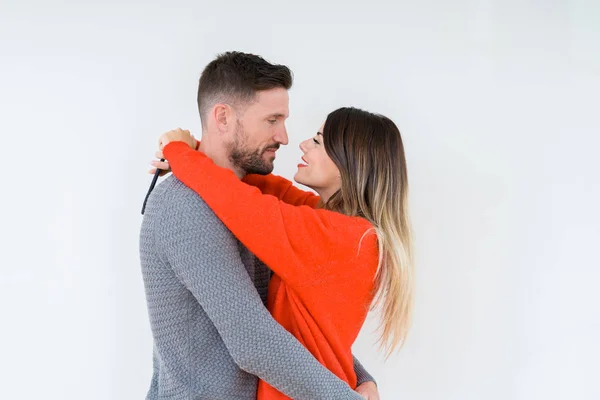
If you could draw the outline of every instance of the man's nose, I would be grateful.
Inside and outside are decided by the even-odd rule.
[[[289,142],[289,140],[286,127],[284,126],[281,130],[277,132],[273,139],[277,142],[283,145],[287,145]]]

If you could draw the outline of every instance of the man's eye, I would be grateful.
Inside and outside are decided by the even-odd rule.
[[[269,123],[273,124],[277,122],[277,120],[268,120]]]

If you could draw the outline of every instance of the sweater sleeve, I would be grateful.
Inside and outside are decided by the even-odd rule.
[[[372,382],[376,384],[374,377],[369,374],[369,373],[355,356],[353,356],[354,366],[354,370],[356,374],[357,378],[357,387],[366,382]]]
[[[315,209],[320,200],[319,196],[311,192],[302,190],[294,186],[292,182],[280,176],[272,174],[265,175],[251,174],[243,178],[242,181],[252,186],[256,187],[264,194],[269,194],[288,204],[295,205],[307,205]]]
[[[218,217],[247,248],[264,262],[287,283],[296,287],[324,282],[327,277],[342,276],[348,273],[347,266],[351,263],[355,263],[362,237],[371,227],[370,223],[363,218],[346,216],[338,213],[320,209],[313,209],[307,206],[293,206],[285,203],[270,195],[263,195],[259,190],[240,181],[231,171],[217,166],[203,153],[195,151],[182,142],[173,142],[164,147],[164,152],[176,177],[201,196]]]

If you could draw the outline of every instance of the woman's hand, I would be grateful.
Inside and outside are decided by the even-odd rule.
[[[163,134],[159,139],[159,150],[162,151],[167,144],[174,141],[179,141],[187,143],[191,148],[196,148],[197,142],[191,134],[189,130],[183,130],[180,128],[178,128]]]
[[[167,161],[159,161],[164,158],[162,150],[168,143],[175,141],[181,141],[187,143],[191,148],[197,149],[199,142],[191,135],[189,130],[182,130],[181,128],[177,128],[166,133],[160,136],[158,146],[159,144],[159,151],[155,154],[156,160],[150,161],[153,168],[148,171],[150,174],[154,174],[158,169],[161,170],[160,176],[170,173],[170,167]]]
[[[156,173],[157,169],[161,171],[159,175],[161,177],[171,172],[170,166],[167,160],[163,161],[160,160],[164,160],[164,156],[162,152],[163,151],[157,151],[155,154],[156,159],[151,161],[150,163],[153,168],[151,168],[148,172],[148,173],[153,175]]]

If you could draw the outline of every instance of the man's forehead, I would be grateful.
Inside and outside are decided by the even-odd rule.
[[[266,90],[257,92],[255,99],[254,106],[263,114],[276,117],[282,117],[287,118],[289,115],[289,98],[288,91],[283,88],[276,88],[274,89]]]

